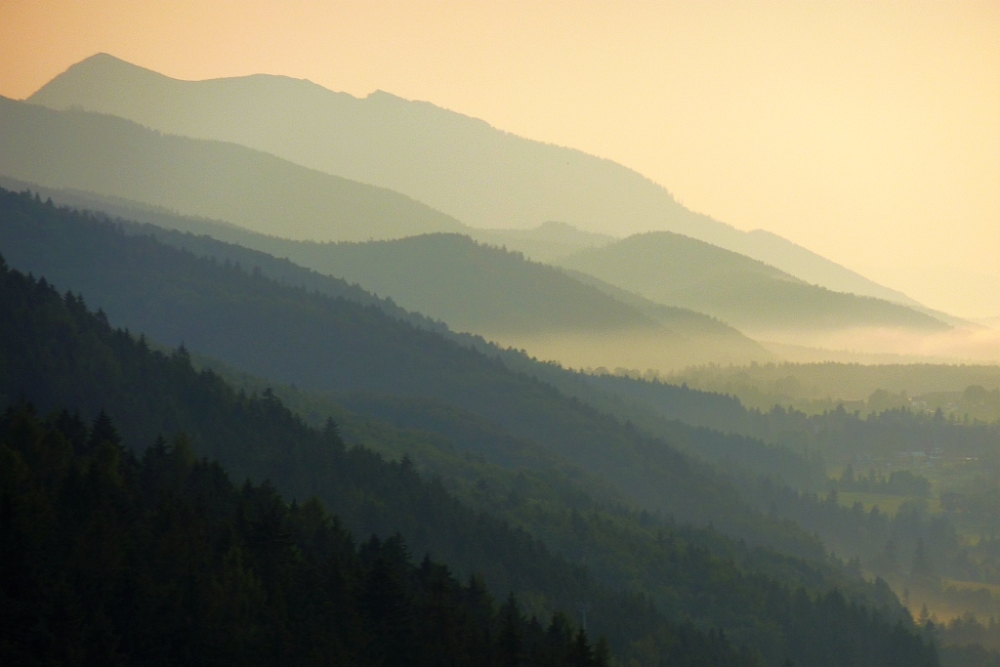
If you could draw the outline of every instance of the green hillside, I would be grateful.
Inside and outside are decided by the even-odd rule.
[[[707,443],[680,433],[676,423],[658,417],[657,412],[618,393],[608,393],[599,388],[593,375],[577,373],[554,364],[537,362],[516,349],[504,348],[477,336],[453,332],[442,323],[402,308],[393,301],[375,296],[358,287],[251,248],[260,248],[276,255],[297,256],[297,250],[312,248],[315,244],[289,241],[252,233],[224,223],[175,215],[163,210],[87,193],[48,188],[0,177],[0,187],[40,192],[42,198],[90,210],[107,212],[124,233],[132,235],[151,235],[163,243],[189,251],[199,256],[239,265],[248,270],[258,270],[264,275],[281,283],[367,306],[376,307],[391,318],[403,321],[417,328],[438,333],[463,346],[476,349],[490,357],[499,357],[508,368],[555,386],[563,393],[624,421],[631,421],[653,435],[670,438],[679,443],[691,443],[688,453],[712,461],[722,458],[730,462],[739,459],[740,465],[759,474],[774,474],[778,468],[786,481],[800,488],[810,488],[815,474],[812,465],[789,460],[776,469],[756,464],[770,459],[759,450],[759,443],[745,442]],[[732,346],[740,341],[735,331],[713,319],[687,310],[660,305],[578,272],[575,277],[636,307],[645,314],[692,339],[726,336]],[[313,254],[303,251],[301,259],[306,262]],[[714,402],[708,401],[708,412],[715,409]],[[749,353],[757,355],[751,341]]]
[[[77,191],[44,187],[0,176],[0,185],[20,191],[27,188],[59,203],[106,213],[113,217],[156,225],[148,229],[123,221],[124,229],[143,234],[154,233],[158,239],[201,255],[259,265],[269,275],[285,282],[289,271],[275,267],[270,260],[212,242],[207,236],[288,259],[321,273],[346,279],[407,309],[446,323],[454,330],[472,332],[511,347],[525,349],[538,358],[556,360],[573,367],[655,367],[664,371],[699,363],[739,363],[771,361],[774,357],[759,345],[719,321],[691,310],[663,306],[580,273],[567,276],[565,271],[529,261],[514,253],[474,243],[464,236],[439,234],[386,242],[328,244],[284,239],[251,232],[222,222],[183,216],[130,201]],[[300,275],[292,284],[306,286],[310,282]],[[364,301],[357,289],[350,299]],[[183,231],[189,234],[171,234],[165,230]]]
[[[0,520],[5,534],[37,538],[6,541],[0,573],[5,599],[22,601],[16,611],[4,606],[4,628],[24,627],[22,656],[65,649],[43,639],[48,622],[52,631],[78,632],[86,651],[115,648],[116,642],[94,642],[94,633],[143,640],[133,633],[165,626],[207,614],[197,631],[212,634],[218,622],[266,623],[262,637],[238,639],[232,648],[244,648],[255,639],[276,650],[290,651],[288,635],[297,629],[311,643],[323,631],[287,603],[309,589],[309,569],[290,577],[295,567],[307,567],[315,548],[324,548],[322,528],[330,539],[340,534],[340,557],[373,532],[391,545],[399,533],[417,554],[431,552],[465,580],[485,598],[482,581],[501,595],[510,590],[549,619],[561,608],[574,618],[576,600],[589,600],[588,628],[607,637],[623,660],[631,657],[639,641],[665,664],[697,664],[692,655],[709,648],[722,664],[751,665],[756,661],[737,654],[723,638],[670,624],[639,596],[612,593],[520,531],[456,503],[438,484],[422,482],[408,463],[389,464],[363,448],[346,449],[332,425],[322,431],[307,428],[270,394],[254,398],[235,392],[213,374],[194,371],[184,351],[163,356],[89,312],[78,297],[62,298],[53,288],[0,266],[0,356],[7,371],[0,377],[5,404],[14,393],[54,417],[40,425],[28,407],[8,408],[0,422],[3,461],[0,490],[6,509]],[[209,571],[192,579],[198,567],[242,566],[241,577],[215,580],[235,607],[218,610],[197,598],[213,589]],[[123,604],[129,593],[162,597],[160,624],[118,625],[129,618],[143,620],[155,610]],[[77,523],[61,534],[46,521],[44,492],[65,489],[55,515]],[[220,563],[200,548],[209,526],[199,526],[196,518],[208,518],[219,527],[216,546],[229,558]],[[206,456],[220,459],[230,477],[271,481],[258,490],[247,484],[234,495],[218,466],[193,460]],[[152,503],[150,515],[126,510],[129,498],[120,494],[143,483],[139,504]],[[310,604],[325,604],[327,612],[351,613],[348,601],[323,595]],[[308,498],[316,496],[356,538],[343,535]],[[153,569],[136,556],[159,542],[163,564]],[[128,527],[145,516],[161,519],[130,535]],[[60,621],[61,610],[82,616],[82,628]],[[175,564],[168,555],[178,540],[189,548]],[[909,634],[909,652],[928,659],[918,640]],[[63,558],[75,576],[60,580],[57,558]],[[296,555],[296,540],[308,536],[321,540],[310,544]],[[235,535],[218,523],[229,516],[237,520]],[[700,647],[691,653],[677,646],[682,637]],[[380,542],[372,540],[360,552],[375,556]],[[245,530],[251,531],[245,554],[238,547]],[[56,587],[32,588],[31,582],[53,580]],[[303,502],[287,506],[273,491]],[[892,642],[892,636],[874,624],[870,630]],[[252,610],[271,607],[273,612],[256,619]],[[31,471],[37,471],[42,485],[32,488]],[[173,501],[157,514],[158,499]],[[93,597],[73,603],[89,587]],[[129,447],[122,454],[115,451],[118,441]],[[107,558],[87,558],[88,553],[105,553]],[[130,452],[143,455],[139,467]],[[195,648],[207,638],[194,635]],[[11,650],[10,639],[0,649]]]
[[[595,647],[559,613],[545,627],[534,617],[527,619],[512,596],[500,610],[478,579],[460,584],[445,565],[426,559],[417,567],[399,536],[358,542],[314,500],[288,506],[270,485],[234,487],[216,462],[196,461],[182,439],[157,442],[140,457],[121,443],[112,422],[105,414],[90,427],[66,412],[43,422],[29,408],[19,407],[0,417],[0,458],[6,467],[0,485],[5,503],[5,537],[19,544],[3,561],[0,595],[15,612],[4,615],[5,640],[0,646],[0,658],[7,664],[177,664],[211,662],[248,665],[327,664],[384,665],[456,665],[505,664],[512,656],[559,666],[606,667],[611,657],[605,639]],[[733,659],[726,644],[683,632],[701,646],[693,652]],[[685,650],[673,659],[692,660]]]
[[[656,330],[657,324],[637,310],[567,276],[560,269],[524,260],[520,254],[477,244],[468,237],[455,234],[431,234],[390,241],[356,243],[298,244],[289,257],[301,265],[358,284],[366,290],[390,297],[403,307],[446,322],[453,329],[480,333],[484,335],[576,331],[603,331]],[[669,332],[663,331],[666,342],[671,343]]]
[[[249,372],[303,388],[323,390],[361,390],[433,398],[461,407],[504,427],[513,435],[529,438],[577,466],[610,482],[640,506],[673,514],[679,519],[714,524],[729,533],[794,552],[816,555],[816,541],[744,509],[734,486],[707,466],[682,454],[665,442],[563,394],[547,383],[508,369],[498,355],[491,356],[385,315],[381,309],[277,284],[258,271],[248,275],[236,265],[205,260],[161,244],[149,237],[125,237],[112,225],[45,205],[31,206],[27,195],[5,194],[0,211],[0,247],[12,266],[46,276],[55,284],[83,292],[115,322],[171,344],[186,343],[190,348]]]
[[[526,350],[541,359],[555,360],[570,366],[636,366],[670,368],[701,362],[733,363],[769,360],[770,353],[732,328],[688,309],[657,308],[654,303],[632,303],[552,267],[525,260],[522,255],[476,243],[465,236],[436,234],[382,242],[325,244],[307,243],[253,243],[317,271],[340,278],[391,299],[403,307],[447,323],[454,330],[472,332],[508,346]]]
[[[233,144],[165,135],[119,118],[80,111],[58,112],[36,105],[0,98],[0,174],[53,187],[72,188],[163,206],[180,213],[222,219],[259,232],[297,238],[325,240],[356,240],[398,237],[434,231],[461,231],[465,227],[454,219],[402,195],[298,166],[267,154]]]
[[[300,498],[316,493],[350,525],[374,526],[381,535],[399,525],[415,545],[433,544],[431,551],[465,572],[479,561],[494,564],[487,572],[487,580],[506,582],[516,590],[538,591],[527,600],[591,600],[588,623],[611,638],[612,647],[627,656],[640,647],[648,664],[699,664],[693,656],[705,647],[716,646],[710,664],[749,664],[749,659],[737,657],[726,644],[689,630],[672,628],[634,596],[611,594],[547,554],[544,549],[486,516],[475,517],[447,500],[438,485],[422,485],[406,464],[386,465],[363,450],[343,450],[331,428],[323,434],[304,428],[268,392],[261,400],[234,393],[209,373],[195,373],[183,352],[167,356],[150,352],[145,343],[109,329],[102,316],[90,316],[76,297],[61,298],[53,289],[4,270],[0,278],[2,318],[2,394],[29,397],[46,409],[60,405],[78,405],[91,415],[102,405],[123,416],[122,433],[138,442],[152,442],[155,433],[186,431],[195,450],[219,457],[240,475],[270,475],[280,490]],[[739,575],[724,561],[710,559],[704,550],[684,545],[684,539],[664,541],[661,547],[676,555],[662,561],[676,583],[692,576],[707,611],[725,603],[728,597],[757,589],[760,596],[751,613],[769,615],[784,628],[787,654],[803,665],[847,665],[936,664],[932,654],[902,625],[893,625],[835,592],[813,597],[804,591],[796,592],[755,575]],[[699,577],[722,584],[709,601]],[[832,659],[824,645],[838,646]]]
[[[945,323],[904,306],[877,299],[836,292],[804,282],[769,265],[689,237],[667,232],[655,232],[636,235],[607,246],[582,250],[558,261],[559,265],[589,274],[663,304],[690,308],[719,318],[752,335],[784,331],[834,330],[861,327],[902,327],[928,331],[941,331],[950,328]]]
[[[917,305],[912,300],[782,238],[760,230],[745,232],[682,207],[664,187],[621,165],[577,151],[517,137],[478,120],[422,102],[410,102],[379,90],[363,99],[329,91],[311,82],[267,75],[193,82],[172,79],[102,53],[71,67],[29,98],[32,102],[59,109],[77,107],[124,117],[167,133],[239,143],[321,171],[388,188],[422,201],[477,228],[528,228],[553,220],[565,221],[588,231],[614,234],[666,230],[684,234],[772,264],[807,281],[833,289]],[[535,250],[551,249],[550,243],[532,244]]]

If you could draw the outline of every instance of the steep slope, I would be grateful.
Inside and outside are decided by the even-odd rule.
[[[636,235],[607,246],[582,250],[559,261],[559,265],[586,273],[664,304],[690,308],[724,319],[750,334],[767,335],[783,330],[831,330],[870,327],[900,327],[928,331],[942,331],[950,328],[945,323],[905,306],[877,299],[836,292],[804,282],[769,265],[692,238],[668,232],[654,232]]]
[[[112,331],[103,317],[89,314],[79,298],[61,297],[51,286],[9,271],[0,260],[0,369],[0,395],[16,394],[39,401],[42,408],[77,406],[94,415],[101,404],[124,416],[125,442],[146,452],[139,469],[113,452],[118,439],[106,416],[98,416],[90,433],[79,418],[65,412],[40,425],[28,410],[8,411],[0,424],[0,442],[7,465],[0,468],[6,520],[45,503],[18,503],[28,465],[44,468],[46,489],[58,484],[74,449],[94,458],[66,489],[77,502],[64,504],[47,518],[60,517],[63,507],[86,517],[91,498],[108,503],[141,472],[143,495],[131,504],[153,501],[161,489],[170,493],[174,511],[161,517],[143,539],[162,537],[161,550],[176,542],[194,547],[200,543],[168,529],[192,524],[193,515],[176,512],[178,499],[196,497],[198,511],[209,509],[214,522],[224,518],[239,500],[220,504],[228,484],[218,470],[205,463],[193,465],[190,453],[219,455],[228,466],[255,477],[269,473],[279,490],[299,498],[315,493],[351,527],[404,532],[417,548],[428,545],[462,571],[488,564],[487,579],[518,591],[532,605],[588,600],[593,631],[606,633],[622,659],[639,656],[647,664],[756,664],[751,657],[733,652],[724,638],[669,624],[640,597],[616,594],[592,583],[581,568],[572,568],[521,533],[487,516],[473,514],[450,499],[437,484],[422,484],[408,464],[389,465],[362,449],[346,450],[331,426],[321,433],[304,427],[270,393],[259,399],[235,393],[211,373],[195,373],[183,351],[165,357],[122,331]],[[733,571],[731,565],[660,534],[675,555],[662,561],[682,576],[707,577],[723,596],[704,601],[710,608],[744,588],[760,588],[754,611],[785,626],[786,650],[801,665],[935,665],[934,653],[903,623],[892,624],[834,591],[817,597]],[[280,602],[300,588],[281,589],[303,581],[298,577],[276,582],[270,576],[309,559],[318,543],[310,543],[290,562],[281,552],[325,523],[314,503],[284,508],[271,490],[243,486],[246,513],[236,530],[250,529],[248,553],[229,561],[246,573],[228,582],[254,582],[256,567],[269,583],[264,600],[279,600],[279,609],[269,620],[288,620],[287,630],[312,628],[283,615]],[[102,555],[117,553],[111,539],[138,514],[130,513],[101,530],[87,531],[90,522],[67,529],[80,530],[77,546],[100,546]],[[28,565],[10,574],[35,574],[60,552],[38,547],[39,559],[23,558],[38,542],[18,539],[21,550],[3,550],[6,564]],[[108,570],[131,560],[84,558],[74,580],[106,583]],[[180,428],[190,435],[169,448],[161,441],[149,448],[155,433],[175,433]],[[50,522],[29,521],[0,524],[6,531],[45,530]],[[371,540],[361,553],[373,557],[383,543]],[[105,521],[113,516],[114,506],[104,504],[99,516]],[[112,617],[136,607],[112,604]],[[173,576],[172,562],[153,576]],[[192,559],[183,565],[203,564],[212,559]],[[197,467],[209,474],[187,477]],[[223,554],[232,543],[222,539]]]
[[[233,144],[164,135],[119,118],[77,111],[56,112],[46,108],[0,97],[0,174],[53,187],[76,188],[163,206],[183,213],[224,219],[255,231],[297,238],[352,240],[392,238],[433,231],[461,231],[465,227],[452,218],[404,196],[296,165],[267,154]]]
[[[474,226],[488,228],[531,227],[550,220],[562,220],[594,232],[615,233],[671,230],[768,262],[811,283],[833,289],[913,304],[912,300],[790,242],[765,232],[745,232],[683,208],[665,188],[626,167],[573,150],[516,137],[478,120],[421,102],[411,102],[380,91],[361,100],[305,81],[266,75],[193,82],[174,80],[101,53],[70,68],[34,94],[29,100],[58,109],[81,108],[122,116],[168,133],[235,142],[277,155],[298,164],[404,193]]]
[[[599,641],[596,653],[583,632],[574,632],[564,615],[554,614],[547,632],[536,618],[530,622],[512,597],[501,611],[475,578],[463,586],[445,565],[426,559],[416,568],[401,538],[370,539],[361,544],[315,501],[289,507],[270,485],[235,487],[216,462],[196,461],[183,440],[156,443],[140,458],[119,440],[113,423],[105,414],[90,427],[66,412],[43,422],[29,408],[19,406],[0,417],[0,458],[7,469],[0,479],[5,506],[4,536],[19,546],[6,551],[0,578],[0,597],[5,601],[5,640],[0,646],[3,664],[235,664],[248,665],[341,664],[367,665],[504,664],[512,654],[559,667],[607,667],[610,657],[606,641]]]
[[[49,277],[58,286],[82,291],[113,320],[169,343],[183,342],[194,350],[276,381],[319,390],[360,390],[432,398],[463,408],[499,425],[515,436],[527,437],[580,468],[607,481],[638,505],[702,524],[711,521],[723,531],[762,544],[820,559],[824,558],[814,539],[744,508],[732,484],[708,466],[680,453],[666,442],[568,397],[538,379],[510,371],[497,356],[489,356],[385,315],[380,309],[276,284],[257,271],[250,276],[237,267],[213,262],[163,245],[148,237],[123,236],[111,225],[35,202],[27,195],[5,194],[0,200],[0,248],[12,266]]]
[[[689,657],[670,648],[684,634],[704,646],[709,638],[699,632],[674,627],[636,595],[616,594],[592,582],[583,569],[569,565],[522,532],[458,504],[438,484],[421,482],[410,464],[389,464],[362,448],[347,450],[332,427],[322,432],[307,428],[270,394],[257,398],[238,394],[212,374],[195,372],[183,350],[167,356],[150,351],[145,342],[110,328],[103,317],[89,313],[77,297],[63,298],[48,285],[25,278],[0,263],[0,357],[5,363],[0,394],[23,396],[45,411],[67,409],[52,421],[69,427],[64,439],[48,432],[46,438],[17,414],[9,411],[2,435],[27,441],[27,462],[57,467],[74,447],[84,452],[108,448],[102,440],[118,440],[101,407],[118,416],[123,441],[147,460],[167,469],[174,496],[190,490],[217,519],[227,509],[213,503],[227,483],[216,467],[190,485],[183,485],[185,469],[194,457],[218,457],[233,479],[269,479],[285,497],[306,499],[315,495],[356,535],[404,535],[413,549],[440,557],[464,579],[478,572],[496,593],[516,592],[546,615],[563,608],[573,615],[573,605],[582,598],[592,603],[588,623],[595,633],[605,633],[623,658],[634,655],[633,641],[650,643],[663,660],[688,664]],[[256,563],[256,555],[274,556],[274,548],[289,547],[289,522],[275,521],[286,512],[285,506],[266,503],[244,517],[244,526],[257,533],[256,552],[229,557],[246,568],[245,583],[253,584],[255,567],[275,567],[276,561]],[[0,485],[7,510],[0,520],[6,535],[22,527],[8,520],[13,510],[29,509],[10,502],[25,464],[5,456]],[[77,509],[82,510],[96,482],[107,481],[121,489],[123,480],[93,465],[89,476],[76,474]],[[711,637],[721,660],[735,665],[756,664]],[[99,547],[112,533],[98,529],[82,535],[75,545]],[[75,414],[76,409],[96,417],[90,439]],[[107,468],[120,460],[113,453],[97,451],[96,463]],[[91,557],[86,575],[117,563]],[[280,605],[286,591],[269,589],[264,598]],[[274,491],[262,488],[260,495],[245,487],[244,494],[266,500]],[[20,552],[4,549],[5,564],[13,564]],[[300,507],[318,520],[317,508],[307,503]],[[172,437],[174,447],[156,441],[161,433]],[[915,655],[927,654],[911,634]],[[123,478],[136,473],[124,462]],[[158,530],[173,524],[163,515]],[[119,612],[133,609],[118,599]],[[156,477],[147,473],[142,481],[150,485]],[[171,448],[179,457],[170,462]],[[22,549],[33,544],[17,542]]]
[[[528,261],[513,253],[479,245],[462,236],[438,234],[387,242],[331,244],[289,240],[255,233],[217,221],[181,216],[132,202],[87,193],[48,188],[0,176],[0,185],[20,191],[29,189],[56,202],[107,213],[113,217],[146,222],[157,228],[140,227],[123,221],[125,231],[155,235],[162,241],[200,254],[250,265],[248,257],[203,237],[165,233],[167,229],[203,235],[290,259],[299,265],[358,284],[408,309],[447,323],[454,330],[472,332],[498,342],[573,367],[681,368],[700,363],[741,363],[770,361],[774,357],[759,345],[719,321],[686,309],[665,307],[606,284],[584,274],[569,276],[562,270]],[[287,271],[274,269],[266,274],[284,281]],[[262,257],[254,261],[264,269]],[[363,300],[356,292],[352,300]],[[292,284],[306,285],[301,279]]]

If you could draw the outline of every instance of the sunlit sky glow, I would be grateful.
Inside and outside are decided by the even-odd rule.
[[[936,307],[967,316],[1000,315],[1000,3],[890,2],[631,2],[604,0],[565,2],[375,2],[156,0],[0,0],[0,95],[22,99],[75,62],[102,51],[177,78],[197,79],[265,72],[307,78],[329,88],[363,96],[377,88],[465,113],[522,136],[577,148],[626,164],[665,186],[686,205],[743,229],[766,228]]]

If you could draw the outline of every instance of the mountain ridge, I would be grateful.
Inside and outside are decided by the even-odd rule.
[[[236,144],[168,135],[116,116],[80,111],[55,111],[42,106],[0,97],[0,174],[57,188],[71,188],[163,206],[185,214],[220,219],[260,232],[300,238],[359,240],[371,238],[393,238],[431,231],[463,231],[467,227],[455,219],[403,195],[296,165],[274,156]]]
[[[603,339],[631,340],[632,355],[626,356],[613,346],[611,354],[593,342],[569,365],[618,367],[635,365],[641,351],[653,355],[649,363],[666,368],[685,366],[698,361],[769,361],[774,357],[752,340],[722,322],[694,311],[663,306],[603,284],[590,276],[569,274],[560,268],[524,260],[515,253],[477,243],[467,237],[448,234],[431,234],[384,242],[344,243],[318,243],[265,236],[218,221],[184,217],[129,201],[110,199],[90,193],[57,190],[0,176],[0,185],[16,191],[32,190],[58,203],[101,212],[120,219],[127,233],[152,233],[162,241],[207,256],[237,257],[220,246],[158,232],[165,228],[208,237],[290,260],[300,266],[361,285],[407,309],[448,324],[454,331],[467,331],[508,346],[531,351],[538,357],[559,360],[566,343]],[[135,230],[132,220],[149,223],[153,228]]]
[[[780,237],[747,232],[682,207],[667,189],[628,167],[577,150],[522,138],[491,126],[488,122],[422,102],[412,102],[380,90],[362,99],[329,90],[309,81],[261,74],[232,78],[190,82],[173,79],[102,53],[75,64],[30,96],[29,101],[61,109],[75,106],[120,115],[166,132],[233,141],[258,148],[301,164],[366,183],[377,184],[408,195],[475,227],[524,227],[561,219],[593,231],[622,230],[632,233],[660,229],[682,233],[773,264],[808,281],[834,290],[873,296],[915,306],[917,302]]]
[[[688,236],[664,231],[634,235],[608,245],[583,249],[556,262],[560,266],[585,273],[659,303],[688,308],[719,318],[754,336],[768,336],[774,331],[840,330],[863,327],[900,327],[931,331],[948,330],[949,325],[925,313],[894,302],[832,291],[806,282],[771,265]]]

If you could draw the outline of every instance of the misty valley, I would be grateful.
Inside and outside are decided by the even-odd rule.
[[[510,134],[473,118],[380,92],[361,99],[279,75],[182,82],[101,53],[78,63],[23,101],[0,97],[0,664],[689,667],[1000,667],[1000,329],[934,309],[772,233],[743,231],[685,208],[663,187],[615,162]]]

